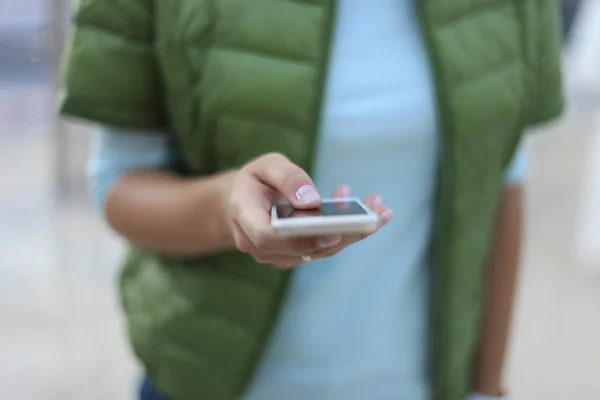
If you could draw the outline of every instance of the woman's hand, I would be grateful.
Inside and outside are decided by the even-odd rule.
[[[299,167],[280,154],[267,154],[249,163],[237,172],[232,181],[229,192],[229,218],[230,226],[235,243],[239,250],[251,254],[258,262],[284,269],[295,267],[303,263],[303,257],[319,258],[333,255],[356,242],[367,236],[335,236],[304,238],[281,238],[275,237],[271,226],[270,211],[273,204],[283,198],[299,209],[308,209],[317,208],[321,203],[321,197],[309,176]],[[365,199],[364,203],[379,215],[382,225],[390,221],[393,215],[390,209],[383,206],[383,201],[379,195],[371,195]],[[340,186],[335,190],[334,197],[347,197],[349,193],[348,187]]]

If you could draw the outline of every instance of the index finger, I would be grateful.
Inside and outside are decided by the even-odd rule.
[[[257,177],[263,183],[275,189],[288,201],[295,207],[302,209],[317,208],[321,203],[321,197],[316,188],[312,180],[305,171],[281,154],[271,154],[261,157],[248,165],[249,171]]]

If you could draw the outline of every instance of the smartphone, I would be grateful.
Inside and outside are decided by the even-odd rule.
[[[280,203],[273,206],[271,212],[271,223],[274,229],[275,235],[282,237],[293,237],[335,235],[370,234],[378,229],[378,215],[373,212],[357,198],[342,198],[340,199],[323,199],[320,208],[304,210],[294,208],[290,203]]]

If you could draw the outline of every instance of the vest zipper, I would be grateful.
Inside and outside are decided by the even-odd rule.
[[[432,29],[427,19],[426,0],[414,0],[415,7],[418,17],[423,38],[429,56],[430,66],[434,79],[437,107],[437,124],[439,132],[439,153],[434,225],[430,248],[430,289],[429,354],[428,367],[432,391],[432,400],[442,400],[447,396],[445,388],[443,363],[439,361],[447,351],[447,326],[439,322],[444,318],[436,306],[447,298],[443,284],[447,279],[448,270],[445,265],[449,257],[448,234],[452,221],[453,177],[453,164],[451,151],[453,144],[453,139],[448,128],[450,124],[450,114],[444,99],[448,98],[442,77],[442,72],[440,66],[441,61],[434,50],[434,39],[432,35]]]

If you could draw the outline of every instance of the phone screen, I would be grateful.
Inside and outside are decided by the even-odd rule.
[[[323,202],[319,208],[314,209],[302,210],[296,209],[289,204],[277,205],[277,215],[279,219],[310,217],[333,216],[364,215],[368,214],[367,213],[364,208],[356,201],[337,201],[333,202]]]

